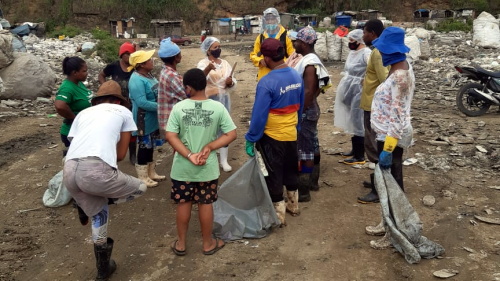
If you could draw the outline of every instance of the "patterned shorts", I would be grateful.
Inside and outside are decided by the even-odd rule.
[[[217,193],[218,179],[206,182],[195,182],[179,181],[172,179],[173,185],[171,191],[171,199],[176,203],[180,203],[189,202],[205,204],[211,204],[217,200]]]

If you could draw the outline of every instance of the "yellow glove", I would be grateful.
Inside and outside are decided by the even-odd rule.
[[[393,152],[397,145],[398,141],[399,140],[395,138],[387,135],[385,139],[384,146],[383,145],[383,150],[389,152]]]

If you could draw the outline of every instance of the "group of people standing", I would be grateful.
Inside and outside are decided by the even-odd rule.
[[[64,58],[63,71],[67,76],[56,95],[55,108],[64,119],[60,134],[65,147],[64,183],[77,203],[80,222],[86,226],[90,216],[97,269],[97,280],[105,280],[116,270],[116,263],[110,258],[114,243],[107,233],[109,205],[136,199],[166,177],[155,173],[154,149],[166,140],[175,150],[170,176],[172,183],[171,198],[176,204],[177,239],[169,246],[176,256],[186,255],[187,233],[193,203],[197,203],[202,235],[202,254],[211,255],[224,247],[224,241],[212,237],[213,209],[211,204],[217,200],[219,166],[228,173],[233,169],[228,162],[228,145],[236,139],[236,127],[230,116],[232,92],[237,84],[231,65],[221,58],[220,40],[207,36],[200,46],[205,57],[199,61],[198,65],[181,76],[176,69],[182,58],[181,49],[168,38],[161,40],[158,56],[164,64],[158,79],[151,74],[155,50],[137,50],[133,44],[125,43],[119,49],[120,60],[109,65],[99,74],[100,88],[94,96],[83,84],[87,77],[86,61],[78,57]],[[318,191],[321,159],[318,132],[320,112],[317,97],[331,86],[330,75],[313,49],[318,37],[310,26],[288,33],[281,25],[278,11],[272,7],[264,11],[263,22],[264,32],[257,37],[250,58],[258,69],[256,92],[249,129],[245,136],[245,152],[252,157],[259,151],[269,172],[266,181],[270,196],[281,224],[286,225],[286,211],[295,216],[300,214],[299,202],[311,201],[310,191]],[[338,86],[335,107],[335,124],[352,134],[352,152],[345,153],[345,164],[363,163],[365,151],[371,161],[389,169],[402,188],[402,152],[411,142],[410,106],[415,84],[412,68],[404,56],[409,50],[404,44],[404,31],[393,27],[385,29],[379,20],[370,20],[363,30],[353,30],[348,36],[351,51],[346,62],[345,75]],[[137,172],[137,178],[120,172],[116,162],[125,158],[128,151]],[[379,202],[372,177],[366,186],[371,188],[370,193],[357,199],[363,203]],[[383,224],[367,228],[367,233],[377,235],[385,233]],[[377,248],[387,247],[388,240],[386,236],[380,241],[372,241]],[[218,162],[216,150],[221,154]],[[283,193],[286,188],[286,203]]]
[[[297,216],[300,212],[297,203],[311,200],[309,191],[318,191],[320,156],[318,136],[318,121],[320,113],[316,97],[330,86],[329,76],[314,50],[314,45],[317,39],[315,31],[309,26],[288,33],[280,24],[279,14],[273,7],[264,11],[263,20],[264,32],[257,37],[250,58],[255,66],[259,67],[257,89],[249,132],[245,135],[247,155],[254,156],[254,145],[261,153],[270,171],[266,182],[279,218],[284,225],[286,211]],[[390,169],[392,175],[403,190],[403,150],[409,147],[412,141],[412,129],[410,111],[415,85],[415,79],[411,65],[405,58],[410,49],[404,44],[405,33],[403,29],[395,27],[385,28],[381,20],[369,20],[363,30],[356,29],[348,33],[350,51],[345,64],[344,76],[338,84],[334,109],[334,125],[351,134],[351,151],[342,153],[344,165],[365,164],[365,153],[371,162],[376,163],[383,169]],[[388,248],[390,243],[382,220],[378,225],[365,227],[368,235],[384,235],[383,239],[371,241],[370,245],[377,249]],[[368,194],[357,198],[360,203],[379,203],[372,172],[369,181],[364,181],[363,185],[371,190]],[[283,185],[287,191],[287,204],[283,197]],[[295,73],[288,73],[290,67],[295,69]]]

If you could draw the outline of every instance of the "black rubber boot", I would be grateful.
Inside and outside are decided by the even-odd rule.
[[[107,239],[107,243],[103,245],[94,245],[94,251],[96,259],[97,274],[96,281],[103,281],[108,280],[109,276],[116,270],[116,265],[115,261],[111,259],[111,256],[114,242],[113,239],[108,237]]]
[[[318,191],[320,187],[319,185],[320,169],[320,155],[314,155],[314,165],[312,173],[310,175],[310,184],[311,182],[310,189],[312,191]]]
[[[298,184],[299,197],[298,200],[300,202],[308,202],[311,200],[310,191],[310,174],[308,173],[299,173]]]
[[[378,203],[379,203],[379,197],[375,189],[372,189],[368,194],[362,197],[358,197],[358,202],[363,204]]]
[[[370,181],[363,181],[363,186],[366,188],[375,189],[374,182],[374,173],[371,173],[370,176]]]
[[[136,146],[136,142],[130,142],[129,145],[129,159],[131,164],[135,165],[137,162],[137,155]]]
[[[348,165],[361,164],[361,165],[366,163],[364,156],[364,137],[357,136],[353,136],[355,137],[352,137],[353,157],[344,160],[343,163]]]
[[[76,205],[77,207],[79,218],[80,223],[84,226],[88,224],[89,220],[89,218],[81,208],[77,205]]]

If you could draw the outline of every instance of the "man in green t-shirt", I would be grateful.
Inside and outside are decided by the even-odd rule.
[[[212,238],[213,210],[212,203],[217,200],[217,191],[218,179],[220,174],[218,161],[215,150],[226,146],[236,138],[236,127],[228,112],[222,103],[207,98],[205,94],[206,76],[202,70],[196,68],[186,72],[183,78],[186,93],[190,98],[181,101],[174,105],[168,120],[166,131],[166,138],[176,152],[174,157],[170,176],[173,184],[170,198],[178,205],[176,215],[178,238],[171,246],[172,251],[179,256],[186,254],[186,236],[191,213],[192,204],[197,202],[203,242],[203,254],[212,255],[224,246],[224,241]],[[217,137],[219,131],[222,131],[221,137]]]

